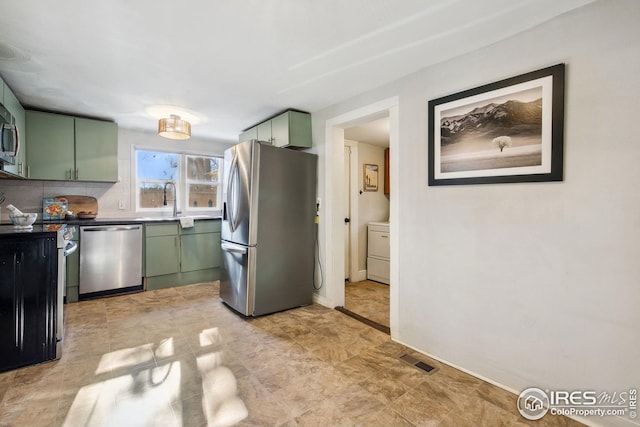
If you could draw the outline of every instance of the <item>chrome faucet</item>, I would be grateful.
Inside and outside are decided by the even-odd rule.
[[[177,210],[177,192],[175,184],[173,181],[169,181],[164,184],[163,191],[163,205],[166,206],[168,205],[167,198],[167,188],[169,185],[173,186],[173,191],[174,195],[173,202],[173,217],[177,217],[180,213],[182,213]]]

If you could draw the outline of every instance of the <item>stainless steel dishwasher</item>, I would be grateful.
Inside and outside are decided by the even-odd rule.
[[[79,299],[85,299],[125,292],[142,290],[142,224],[126,225],[80,226],[80,258],[79,281]]]

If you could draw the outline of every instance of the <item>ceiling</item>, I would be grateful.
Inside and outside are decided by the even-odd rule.
[[[366,143],[382,147],[389,147],[389,126],[390,120],[388,116],[362,124],[344,129],[344,138],[349,140]]]
[[[347,0],[193,0],[186,2],[163,0],[112,0],[103,2],[22,0],[3,3],[0,19],[0,74],[26,107],[113,120],[122,127],[155,132],[158,114],[168,114],[164,105],[191,119],[194,137],[235,141],[239,132],[289,107],[313,112],[426,67],[504,39],[594,0]]]

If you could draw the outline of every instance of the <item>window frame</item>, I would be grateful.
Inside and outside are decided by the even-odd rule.
[[[205,153],[198,151],[191,151],[164,149],[156,147],[139,145],[132,145],[132,177],[131,188],[134,195],[133,205],[135,213],[150,214],[171,215],[173,210],[173,206],[170,202],[166,207],[164,206],[157,208],[145,208],[140,206],[140,180],[138,176],[138,151],[160,152],[163,153],[174,154],[178,156],[178,178],[174,181],[176,188],[176,198],[178,202],[178,211],[185,215],[194,214],[215,216],[222,214],[222,183],[224,159],[224,154],[219,154]],[[216,208],[204,207],[192,207],[188,205],[188,185],[195,182],[187,180],[187,156],[196,157],[203,157],[216,158],[218,162],[218,179],[214,182],[207,182],[207,184],[218,187],[216,197]],[[170,180],[152,179],[144,179],[143,182],[152,182],[165,183]]]

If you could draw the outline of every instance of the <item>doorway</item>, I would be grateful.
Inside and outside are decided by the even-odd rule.
[[[325,195],[327,202],[327,213],[324,224],[323,238],[327,252],[326,260],[327,283],[326,292],[324,296],[326,305],[337,307],[345,307],[345,275],[347,260],[345,254],[345,240],[344,235],[345,225],[344,206],[346,197],[345,192],[345,164],[345,130],[361,124],[368,123],[385,117],[389,117],[389,148],[394,155],[390,155],[390,171],[391,193],[389,199],[390,217],[398,219],[398,188],[397,184],[399,148],[399,116],[398,97],[393,97],[327,120],[325,132],[325,145],[327,160],[325,164]],[[398,279],[397,258],[399,249],[398,240],[399,223],[393,221],[390,225],[390,257],[389,314],[390,333],[392,337],[397,335],[398,315],[397,297],[400,284]],[[363,180],[358,171],[351,170],[350,176],[358,182]],[[358,205],[351,204],[351,216]]]
[[[381,236],[376,230],[381,227],[388,227],[390,209],[388,185],[388,178],[385,174],[389,144],[389,115],[344,129],[344,197],[345,219],[345,301],[344,308],[348,314],[354,314],[375,323],[377,328],[389,333],[389,254],[388,228],[384,234],[384,239],[369,239],[372,235],[376,237]],[[381,260],[375,252],[379,245],[386,246],[387,257]],[[374,178],[365,184],[365,169],[369,169],[368,179]]]

